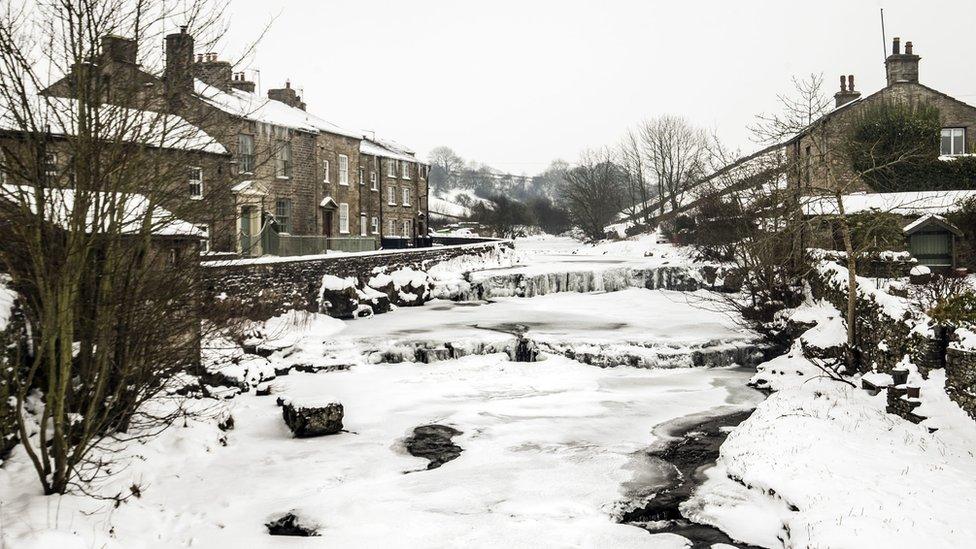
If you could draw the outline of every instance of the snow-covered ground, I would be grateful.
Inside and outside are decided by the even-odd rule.
[[[597,368],[553,353],[536,362],[515,362],[505,353],[478,354],[432,363],[372,363],[367,351],[418,340],[487,342],[512,337],[513,331],[553,342],[661,345],[679,353],[710,341],[744,342],[754,336],[725,314],[700,309],[698,296],[631,288],[613,293],[552,295],[533,298],[503,298],[490,303],[431,302],[420,308],[403,308],[371,318],[341,321],[318,315],[290,314],[264,324],[265,349],[276,350],[268,360],[255,357],[228,367],[228,375],[247,376],[252,365],[264,375],[287,362],[353,364],[348,370],[278,376],[269,383],[273,393],[300,400],[333,397],[345,405],[344,433],[320,438],[295,439],[287,429],[273,396],[258,397],[253,391],[225,401],[198,400],[210,418],[190,418],[148,443],[128,445],[126,465],[96,488],[100,494],[126,493],[136,483],[142,494],[119,506],[78,495],[42,497],[23,453],[19,448],[0,470],[0,539],[11,548],[269,547],[292,546],[365,547],[686,547],[685,539],[671,534],[654,535],[613,520],[624,499],[662,480],[633,465],[655,440],[654,427],[684,416],[754,407],[762,396],[743,386],[751,373],[733,368],[697,369]],[[541,263],[553,268],[588,266],[597,270],[615,261],[643,262],[657,241],[645,240],[591,247],[569,239],[537,238],[519,244],[522,268]],[[460,457],[435,470],[425,470],[426,460],[408,455],[402,441],[416,426],[444,424],[463,432],[453,440],[464,449]],[[269,537],[264,523],[289,510],[320,527],[320,538]],[[221,432],[214,417],[234,417],[234,429]]]

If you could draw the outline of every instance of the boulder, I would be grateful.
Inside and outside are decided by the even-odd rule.
[[[319,399],[313,403],[304,401],[298,402],[288,399],[281,399],[283,420],[297,438],[306,438],[334,434],[342,431],[344,411],[342,404],[333,399]]]
[[[416,427],[412,435],[404,440],[404,444],[407,450],[411,455],[428,459],[428,470],[437,468],[446,463],[459,457],[463,450],[460,446],[453,443],[452,439],[463,432],[448,426],[434,424]]]
[[[409,268],[403,268],[393,272],[391,275],[395,291],[391,297],[393,303],[399,306],[420,306],[430,299],[432,284],[430,277],[426,272],[416,270]]]
[[[361,304],[369,307],[372,314],[382,314],[391,311],[391,301],[388,293],[378,290],[367,285],[358,291],[358,297]],[[390,290],[392,294],[392,283]]]
[[[293,536],[306,537],[319,536],[318,531],[320,527],[315,521],[303,516],[295,511],[289,511],[289,512],[273,516],[265,525],[270,535],[283,536]]]
[[[341,278],[326,274],[323,278],[319,302],[319,311],[334,318],[345,319],[354,319],[360,307],[359,293],[356,287],[356,278]]]

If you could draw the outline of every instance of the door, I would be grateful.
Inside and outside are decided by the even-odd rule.
[[[322,221],[322,234],[327,237],[332,237],[333,211],[329,209],[323,209]]]
[[[243,255],[257,255],[255,250],[256,244],[256,239],[254,238],[253,221],[256,211],[255,206],[241,206],[239,221],[239,236],[240,250]]]
[[[952,236],[949,232],[932,232],[922,232],[911,235],[909,248],[912,255],[917,258],[920,264],[932,267],[953,267]]]

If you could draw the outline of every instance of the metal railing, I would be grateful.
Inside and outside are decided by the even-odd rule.
[[[377,249],[376,240],[368,237],[331,237],[315,235],[299,235],[277,234],[277,249],[268,249],[264,253],[282,256],[295,256],[321,254],[331,251],[354,252],[372,251]]]

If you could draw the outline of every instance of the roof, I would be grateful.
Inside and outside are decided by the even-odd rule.
[[[225,91],[210,85],[200,79],[194,79],[194,90],[202,100],[221,111],[250,120],[312,133],[330,133],[359,139],[363,137],[362,133],[347,129],[280,101],[262,97],[239,89]]]
[[[331,196],[327,196],[322,199],[319,205],[321,207],[333,208],[337,208],[338,206],[335,200]]]
[[[363,138],[360,144],[360,153],[410,162],[418,162],[418,159],[414,156],[412,152],[407,152],[390,147],[388,142],[381,144],[375,140]]]
[[[191,223],[180,219],[166,209],[154,204],[144,195],[136,193],[95,192],[87,193],[92,205],[88,207],[85,232],[89,234],[105,232],[114,221],[119,225],[121,234],[138,234],[147,216],[151,219],[152,229],[150,233],[156,236],[175,236],[205,238],[207,233]],[[65,230],[69,230],[76,197],[76,190],[67,188],[50,188],[45,190],[47,194],[43,207],[45,219]],[[28,204],[32,214],[37,214],[36,203],[34,199],[35,187],[24,185],[2,185],[2,198],[22,204]]]
[[[906,235],[910,235],[920,231],[924,228],[934,225],[959,237],[963,237],[963,232],[957,227],[941,216],[933,214],[927,214],[917,219],[902,229]]]
[[[99,133],[105,140],[116,140],[121,136],[123,141],[161,148],[227,154],[227,150],[205,131],[176,115],[103,104],[96,107],[99,121],[104,128]],[[18,119],[28,118],[35,127],[53,135],[67,137],[76,135],[79,105],[77,99],[60,97],[34,96],[30,112],[16,113],[8,109],[0,111],[0,130],[13,131],[33,131],[21,124]]]
[[[944,214],[958,209],[958,204],[967,199],[976,197],[976,190],[965,190],[943,191],[916,191],[889,193],[868,193],[864,192],[848,194],[842,197],[845,214],[852,214],[870,211],[875,211],[907,215]],[[809,196],[802,199],[802,207],[805,215],[838,215],[838,208],[835,198],[831,196]]]

